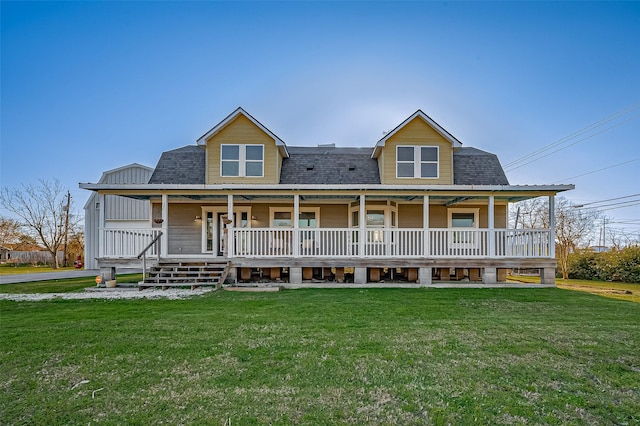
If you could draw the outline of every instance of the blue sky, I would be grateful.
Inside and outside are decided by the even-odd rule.
[[[589,138],[540,160],[507,173],[511,184],[575,183],[577,189],[564,195],[581,204],[640,192],[640,152],[640,2],[170,2],[1,2],[1,184],[6,187],[57,176],[70,190],[79,209],[90,195],[77,187],[78,182],[96,182],[104,171],[135,162],[154,167],[162,151],[188,145],[240,105],[291,146],[334,142],[341,146],[373,146],[380,136],[420,108],[467,145],[496,153],[504,165],[621,111],[621,115],[581,136]],[[640,218],[640,206],[605,211],[614,222]],[[565,179],[626,161],[630,163],[573,179]]]

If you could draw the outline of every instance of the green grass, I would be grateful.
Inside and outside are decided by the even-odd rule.
[[[81,277],[77,278],[68,278],[57,280],[37,281],[26,283],[6,284],[0,285],[0,293],[57,293],[76,292],[81,291],[88,287],[96,286],[95,277]],[[118,283],[135,283],[142,280],[142,273],[138,274],[122,274],[117,276]]]
[[[640,412],[640,305],[561,289],[346,289],[342,290],[300,290],[264,293],[217,292],[187,300],[59,300],[35,303],[0,301],[0,406],[5,424],[340,424],[639,424]]]
[[[37,273],[52,272],[71,271],[76,269],[74,267],[70,267],[54,269],[53,267],[49,266],[16,265],[10,264],[0,264],[0,275],[19,274]]]
[[[556,278],[556,285],[560,288],[571,290],[587,292],[601,296],[640,303],[640,284],[634,283],[608,282],[587,280],[567,279],[560,279]],[[539,283],[540,279],[536,276],[514,276],[510,275],[507,279],[527,283]]]

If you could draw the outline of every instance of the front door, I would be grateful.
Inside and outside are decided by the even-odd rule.
[[[219,212],[210,212],[212,211],[206,213],[206,251],[211,252],[218,256],[223,256],[225,244],[225,235],[224,230],[226,226],[224,222],[227,216],[227,213]],[[234,212],[234,222],[236,217]]]
[[[217,229],[217,233],[218,237],[217,242],[218,256],[223,256],[225,248],[226,240],[226,235],[227,235],[224,231],[226,227],[225,221],[227,218],[227,213],[218,212],[217,215],[218,220],[217,221],[218,228]],[[233,215],[233,221],[237,227],[236,216],[236,212]]]

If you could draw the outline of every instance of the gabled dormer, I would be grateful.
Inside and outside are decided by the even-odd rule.
[[[408,118],[378,141],[371,157],[378,160],[381,184],[454,184],[453,167],[453,150],[462,147],[461,142],[448,132],[422,111],[418,110]]]
[[[289,156],[284,142],[243,109],[239,107],[228,116],[197,140],[197,145],[205,147],[206,153],[205,180],[207,184],[235,183],[258,184],[275,184],[279,182],[282,159]]]

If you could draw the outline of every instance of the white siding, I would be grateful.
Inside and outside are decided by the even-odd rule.
[[[137,200],[124,197],[108,195],[105,199],[105,226],[110,226],[109,221],[118,221],[118,227],[140,227],[141,221],[149,220],[149,202],[145,200]],[[97,259],[99,252],[98,248],[99,240],[99,209],[97,205],[99,198],[97,193],[93,193],[85,205],[85,269],[98,269]],[[153,172],[151,168],[137,164],[132,164],[123,167],[104,172],[98,183],[130,184],[141,183],[147,183]]]

